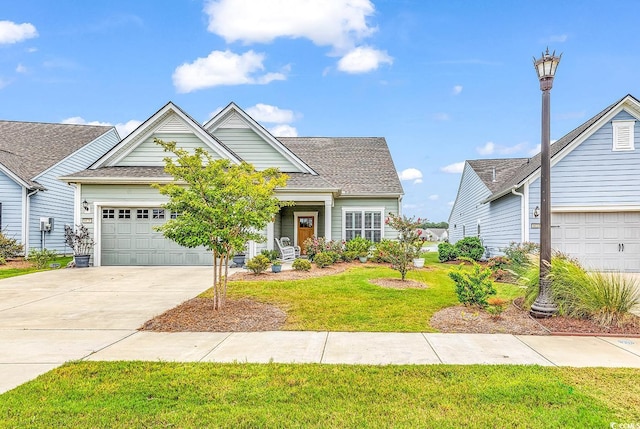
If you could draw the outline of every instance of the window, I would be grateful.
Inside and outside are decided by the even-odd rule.
[[[148,219],[149,217],[149,210],[147,209],[137,209],[137,219]]]
[[[152,218],[155,219],[165,219],[165,210],[163,209],[153,209],[152,212]]]
[[[121,219],[130,219],[131,217],[130,209],[119,209],[118,212],[118,218]]]
[[[115,209],[103,209],[102,212],[102,218],[105,219],[114,219],[115,217]]]
[[[175,212],[171,212],[170,217],[170,219],[177,219],[180,215],[179,213]]]
[[[382,220],[383,214],[383,210],[360,209],[358,210],[350,210],[344,212],[344,238],[348,241],[356,237],[363,237],[374,242],[380,242],[383,234],[383,224]]]
[[[625,151],[634,150],[634,129],[635,121],[631,120],[612,121],[613,131],[613,151]]]

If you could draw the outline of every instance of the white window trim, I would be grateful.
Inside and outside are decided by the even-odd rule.
[[[635,120],[612,120],[613,138],[612,151],[631,151],[635,150],[634,138],[635,132]],[[623,129],[629,129],[628,141],[622,141],[620,134]]]
[[[342,210],[341,233],[342,235],[341,237],[344,242],[346,239],[346,212],[355,212],[360,211],[363,215],[363,225],[362,230],[364,233],[364,212],[381,212],[381,239],[385,238],[385,207],[369,207],[355,206],[353,207],[343,207]]]
[[[293,243],[297,245],[298,241],[298,221],[299,217],[314,217],[314,236],[318,238],[318,230],[317,232],[318,224],[318,211],[312,212],[294,212],[294,232]]]

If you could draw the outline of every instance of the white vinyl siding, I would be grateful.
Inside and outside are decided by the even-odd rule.
[[[634,129],[635,121],[623,120],[618,120],[616,121],[612,121],[613,137],[613,151],[625,151],[634,150]]]
[[[21,241],[22,237],[22,199],[25,192],[24,188],[9,177],[5,175],[0,170],[0,202],[2,205],[2,223],[0,227],[2,231],[7,237],[16,239]]]

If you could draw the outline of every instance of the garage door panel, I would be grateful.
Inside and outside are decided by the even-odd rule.
[[[586,213],[553,213],[552,247],[578,259],[585,267],[596,270],[635,271],[640,271],[640,212],[590,212]]]
[[[103,210],[101,241],[103,265],[211,265],[209,254],[204,248],[188,249],[164,237],[160,232],[155,231],[153,227],[162,225],[166,217],[163,209],[156,208],[128,209],[116,208]]]

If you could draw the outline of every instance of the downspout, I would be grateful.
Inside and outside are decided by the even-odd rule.
[[[24,216],[23,226],[24,230],[23,234],[24,238],[23,244],[25,256],[27,256],[30,248],[29,245],[30,213],[30,197],[34,195],[39,192],[39,189],[36,189],[26,194],[25,208],[23,216]]]
[[[511,191],[514,195],[521,197],[521,235],[520,242],[524,242],[526,224],[525,221],[525,217],[526,213],[525,208],[525,195],[516,191],[515,188],[512,188]]]

